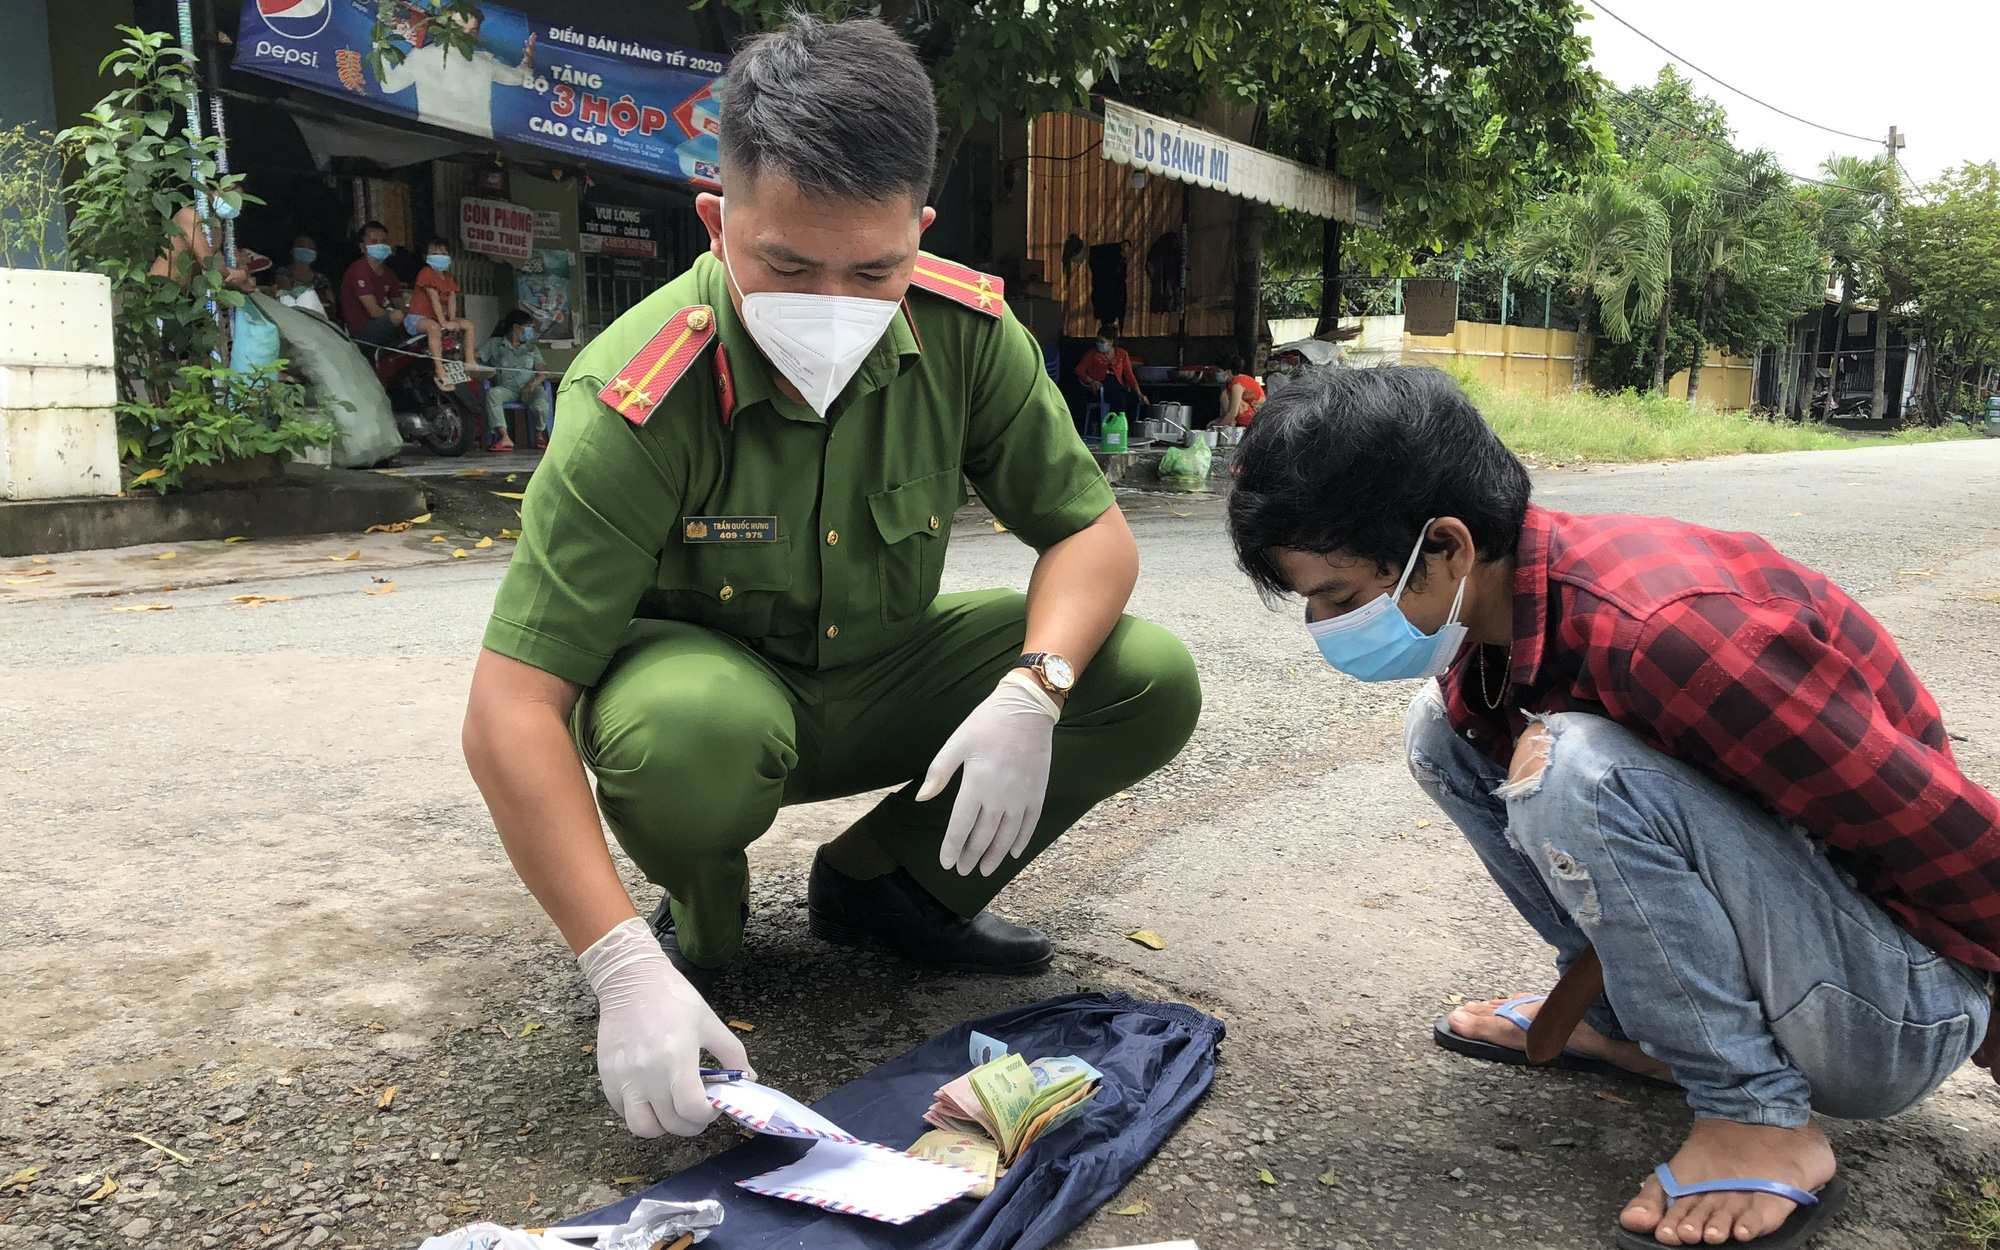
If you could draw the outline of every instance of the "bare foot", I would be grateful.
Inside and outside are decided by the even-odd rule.
[[[1670,1066],[1649,1056],[1635,1042],[1610,1040],[1587,1023],[1580,1022],[1565,1047],[1580,1054],[1603,1059],[1629,1071],[1671,1083],[1674,1079]],[[1496,1015],[1495,1011],[1507,998],[1456,1007],[1448,1016],[1451,1029],[1466,1037],[1523,1051],[1526,1047],[1526,1032],[1512,1022]],[[1522,1003],[1513,1009],[1531,1021],[1544,1004],[1538,1002]]]
[[[1678,1182],[1685,1185],[1728,1178],[1759,1178],[1783,1182],[1811,1192],[1830,1181],[1837,1170],[1834,1155],[1816,1120],[1794,1129],[1698,1118],[1686,1142],[1668,1164]],[[1658,1179],[1650,1175],[1620,1216],[1621,1226],[1635,1233],[1650,1233],[1663,1245],[1718,1245],[1730,1240],[1748,1241],[1779,1229],[1797,1205],[1774,1195],[1741,1192],[1692,1195],[1674,1202],[1669,1209]]]

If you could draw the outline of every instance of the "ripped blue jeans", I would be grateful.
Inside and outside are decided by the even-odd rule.
[[[1593,944],[1605,969],[1605,995],[1586,1019],[1609,1037],[1630,1039],[1672,1068],[1696,1116],[1783,1127],[1803,1126],[1813,1109],[1846,1118],[1880,1118],[1906,1110],[1931,1093],[1968,1058],[1984,1036],[1989,1008],[1985,975],[1929,949],[1897,926],[1809,837],[1604,717],[1568,712],[1542,718],[1552,736],[1545,770],[1510,786],[1506,771],[1453,731],[1434,682],[1415,699],[1405,721],[1405,750],[1413,776],[1463,832],[1513,906],[1555,950],[1562,969]]]

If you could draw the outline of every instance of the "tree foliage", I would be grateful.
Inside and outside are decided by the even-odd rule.
[[[2000,366],[2000,167],[1990,163],[1964,165],[1942,176],[1902,206],[1882,232],[1882,260],[1888,284],[1911,301],[1899,311],[1916,335],[1928,340],[1938,359],[1940,386],[1936,398],[1941,414],[1961,410],[1962,388],[1969,373]]]
[[[1573,370],[1573,387],[1580,387],[1591,334],[1600,323],[1609,338],[1622,342],[1632,337],[1634,322],[1650,322],[1658,309],[1671,243],[1668,219],[1660,204],[1630,180],[1609,174],[1598,176],[1575,191],[1549,197],[1537,205],[1516,238],[1512,259],[1523,272],[1563,283],[1580,302],[1579,343]]]

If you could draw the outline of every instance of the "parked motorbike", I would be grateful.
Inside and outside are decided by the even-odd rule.
[[[480,409],[470,392],[469,377],[458,354],[461,350],[457,333],[447,332],[443,339],[444,371],[456,388],[448,393],[438,387],[424,335],[412,336],[390,350],[371,349],[372,365],[389,398],[398,428],[406,441],[417,443],[442,456],[461,456],[472,448],[476,439]]]

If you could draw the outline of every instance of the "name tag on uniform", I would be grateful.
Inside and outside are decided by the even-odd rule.
[[[777,517],[688,517],[683,520],[683,541],[690,543],[751,542],[771,543],[778,540]]]

